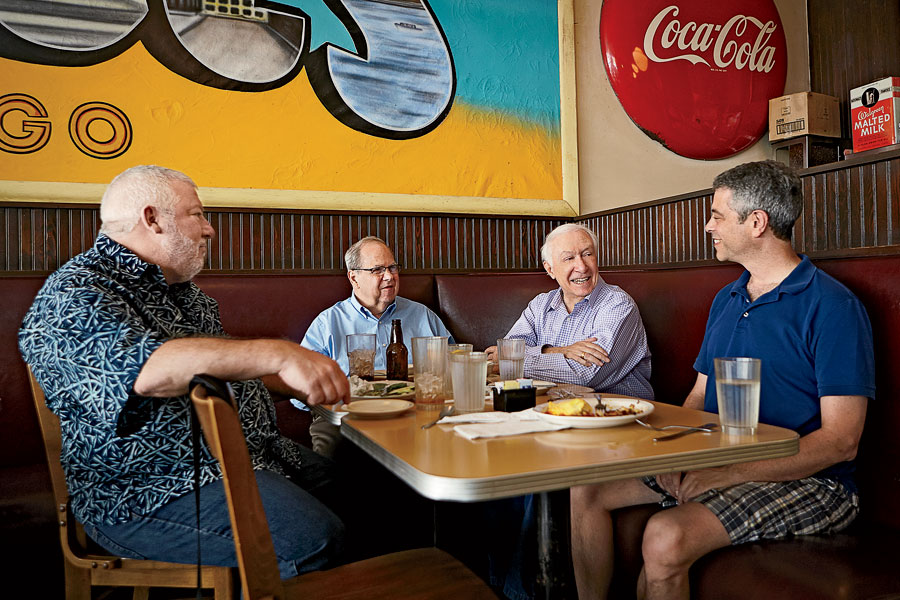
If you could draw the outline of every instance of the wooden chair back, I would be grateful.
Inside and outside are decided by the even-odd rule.
[[[206,440],[212,453],[217,459],[221,467],[240,573],[244,600],[284,597],[275,551],[241,424],[234,406],[234,399],[230,388],[217,379],[199,376],[194,381],[201,379],[204,383],[192,386],[191,397]]]
[[[59,526],[59,537],[64,559],[66,600],[91,600],[91,590],[93,586],[134,587],[134,600],[147,600],[150,587],[195,588],[197,580],[196,565],[132,559],[97,553],[88,547],[88,539],[83,528],[72,515],[69,509],[69,499],[65,476],[60,459],[62,440],[59,418],[48,408],[43,391],[29,368],[28,373],[33,398],[44,443]],[[202,588],[213,588],[215,600],[232,600],[234,593],[231,568],[206,566],[201,568]]]
[[[347,564],[325,571],[315,571],[284,581],[280,577],[275,552],[241,425],[235,409],[230,387],[210,376],[197,376],[192,384],[191,397],[207,442],[222,468],[229,512],[240,570],[244,600],[282,600],[291,599],[342,600],[369,600],[373,598],[390,598],[394,600],[435,600],[449,598],[465,598],[469,600],[496,600],[497,596],[489,586],[463,564],[447,553],[434,547],[402,551]]]

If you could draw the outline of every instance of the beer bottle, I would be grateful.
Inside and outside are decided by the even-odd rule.
[[[400,319],[393,319],[390,340],[390,342],[386,349],[386,378],[389,380],[406,380],[408,376],[408,350],[403,341],[403,337]]]

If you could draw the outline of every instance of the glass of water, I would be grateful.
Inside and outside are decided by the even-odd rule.
[[[735,434],[754,434],[758,424],[760,393],[760,383],[761,361],[755,358],[740,357],[714,358],[718,409],[723,432]]]
[[[473,351],[473,345],[465,343],[451,344],[448,343],[448,350],[447,361],[445,365],[445,373],[447,374],[445,378],[445,392],[448,398],[453,396],[452,379],[450,375],[450,355],[458,353],[467,353]]]
[[[460,352],[449,355],[455,411],[462,413],[484,411],[485,388],[488,358],[485,352]]]
[[[524,377],[525,339],[497,339],[497,353],[499,361],[499,374],[501,380],[512,380]]]

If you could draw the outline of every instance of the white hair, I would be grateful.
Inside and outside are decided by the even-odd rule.
[[[175,182],[186,183],[196,190],[196,184],[186,175],[178,171],[153,165],[140,165],[125,170],[114,178],[106,189],[101,201],[100,211],[101,225],[100,232],[106,234],[128,233],[139,222],[142,209],[148,205],[152,205],[162,212],[168,214],[173,214],[179,197],[172,188]]]
[[[380,238],[375,236],[368,236],[359,240],[349,247],[344,256],[344,260],[347,270],[353,270],[361,268],[362,263],[361,260],[362,247],[368,243],[379,243],[387,248],[387,244]]]
[[[575,231],[580,231],[586,233],[592,241],[594,249],[595,255],[599,252],[599,240],[597,235],[590,229],[578,223],[566,223],[555,228],[546,236],[545,241],[540,250],[542,262],[546,262],[552,265],[551,246],[554,239],[560,235]]]

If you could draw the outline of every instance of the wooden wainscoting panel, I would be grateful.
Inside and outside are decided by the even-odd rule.
[[[216,272],[344,272],[343,253],[351,243],[367,235],[379,236],[391,246],[404,271],[424,273],[498,271],[532,271],[541,269],[540,248],[548,232],[570,219],[557,218],[381,213],[316,212],[214,208],[206,212],[218,235],[211,241],[207,269]],[[900,253],[900,149],[857,154],[848,160],[801,171],[804,210],[794,229],[794,248],[814,258]],[[599,234],[599,257],[602,268],[662,268],[716,263],[713,247],[704,229],[712,201],[712,190],[702,191],[583,216],[577,220]],[[80,204],[58,205],[0,204],[0,274],[48,273],[91,245],[99,229],[98,207]]]
[[[417,272],[528,271],[542,269],[539,253],[544,237],[556,226],[570,220],[561,218],[342,213],[213,208],[206,213],[217,234],[210,243],[206,269],[210,271],[251,273],[309,271],[338,273],[344,271],[343,253],[352,243],[365,236],[372,235],[385,239],[405,271]],[[0,246],[0,274],[50,273],[75,255],[91,247],[99,229],[98,207],[84,204],[58,205],[0,205],[0,230],[3,236]]]
[[[794,228],[793,240],[796,250],[814,257],[829,257],[900,253],[900,149],[861,154],[848,160],[801,171],[803,211]],[[709,236],[704,229],[709,216],[713,196],[711,189],[698,192],[584,216],[576,220],[595,230],[600,239],[599,257],[602,268],[651,268],[714,264],[716,260]]]
[[[56,269],[72,257],[91,246],[99,229],[99,217],[97,208],[83,205],[36,205],[23,207],[11,206],[0,206],[0,232],[2,236],[0,247],[0,272],[48,272]]]
[[[713,260],[711,245],[703,229],[708,217],[712,194],[702,193],[694,196],[688,195],[653,203],[585,216],[577,220],[595,231],[600,239],[599,258],[603,268],[614,267],[675,266]]]
[[[900,209],[897,204],[900,197],[900,158],[895,157],[883,160],[819,171],[803,176],[804,212],[795,230],[795,248],[812,256],[823,255],[833,256],[837,253],[867,249],[896,249],[900,244]]]

